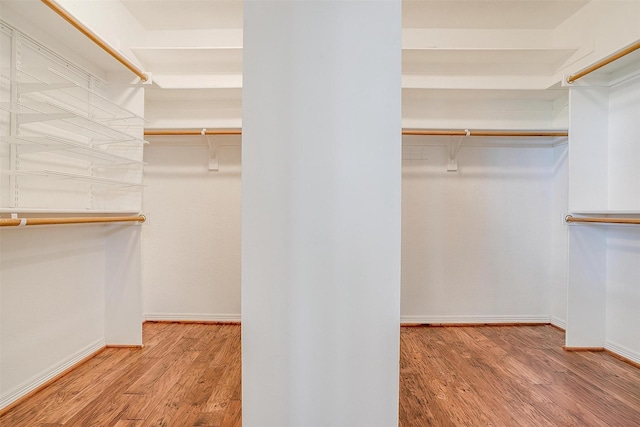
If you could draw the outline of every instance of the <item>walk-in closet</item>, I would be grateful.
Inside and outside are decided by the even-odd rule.
[[[386,0],[382,1],[132,0],[0,0],[0,425],[177,425],[330,426],[449,425],[507,425],[520,418],[527,425],[640,425],[640,0]],[[79,404],[89,389],[106,386],[113,380],[108,411]],[[503,413],[498,399],[480,397],[493,388],[510,409]],[[140,379],[115,372],[139,369]],[[22,409],[32,399],[40,410]]]

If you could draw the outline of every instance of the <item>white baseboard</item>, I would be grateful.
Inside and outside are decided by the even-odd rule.
[[[188,313],[148,313],[144,315],[145,321],[164,321],[187,322],[241,322],[241,314],[210,314]]]
[[[538,316],[504,315],[490,316],[476,315],[466,316],[463,315],[459,316],[401,316],[401,324],[490,324],[513,323],[533,323],[548,324],[551,320],[549,316]]]
[[[100,339],[77,352],[61,362],[31,378],[21,385],[0,396],[0,411],[17,401],[61,374],[73,367],[77,364],[106,346],[105,339]]]
[[[472,324],[487,323],[491,324],[510,323],[536,323],[547,324],[552,322],[549,316],[401,316],[401,324],[412,324],[416,323],[425,324],[462,324],[467,323]],[[145,321],[164,321],[187,322],[241,322],[241,314],[211,314],[189,313],[148,313],[144,315]]]
[[[605,342],[605,349],[609,351],[625,358],[635,363],[640,364],[640,353],[632,350],[626,347],[613,342]]]
[[[550,319],[550,323],[553,325],[566,331],[566,320],[555,317],[552,316]]]

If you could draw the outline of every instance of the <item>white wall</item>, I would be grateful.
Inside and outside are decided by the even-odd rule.
[[[640,76],[637,76],[611,88],[609,92],[608,106],[608,150],[607,154],[609,162],[607,181],[607,205],[609,209],[626,210],[640,210]],[[637,67],[640,71],[640,60]]]
[[[142,311],[140,281],[140,227],[133,225],[70,225],[57,227],[45,226],[0,230],[0,408],[6,406],[107,344],[138,346],[142,344]],[[13,2],[9,8],[3,1],[3,15],[22,32],[55,51],[60,56],[81,65],[92,63],[91,58],[82,57],[73,42],[65,44],[46,31],[56,33],[61,27],[54,23],[38,26],[38,19],[48,16],[41,2]],[[118,103],[139,115],[143,115],[144,89],[111,86],[108,92]],[[141,201],[139,192],[120,204],[112,204],[110,208],[129,212],[139,209]],[[33,21],[19,12],[29,11],[33,8]],[[132,125],[130,131],[142,136],[142,127],[136,128]],[[85,39],[75,30],[70,40]],[[108,74],[106,70],[99,70],[97,74],[103,76]],[[9,53],[3,48],[3,61]],[[94,63],[88,71],[97,72]],[[16,214],[26,215],[17,207]],[[0,166],[4,168],[8,162],[2,162]],[[61,20],[65,29],[69,25]],[[59,208],[51,204],[52,211]],[[56,214],[49,211],[45,216]]]
[[[7,228],[0,229],[0,409],[107,344],[126,345],[142,345],[139,267],[139,227],[128,225],[78,225],[74,226],[41,226],[17,229]]]
[[[239,137],[214,137],[220,139],[219,171],[208,171],[209,148],[204,144],[201,136],[181,138],[154,138],[146,148],[144,158],[148,165],[145,169],[144,211],[150,219],[143,229],[143,287],[144,311],[146,319],[201,320],[240,320],[240,199],[241,193]]]
[[[571,124],[569,192],[570,211],[591,216],[618,215],[638,217],[640,213],[640,176],[639,147],[640,80],[637,75],[639,62],[626,66],[626,81],[624,69],[610,76],[597,74],[591,77],[599,78],[599,84],[589,86],[590,80],[571,90]],[[573,225],[569,227],[568,302],[567,347],[604,347],[637,362],[640,358],[640,318],[638,314],[639,295],[637,290],[638,268],[638,230],[633,226],[595,225]],[[607,88],[608,77],[621,80]]]
[[[567,238],[563,215],[567,213],[567,144],[553,148],[461,147],[458,173],[446,171],[446,147],[421,145],[418,149],[427,160],[403,160],[402,321],[448,322],[523,321],[552,321],[563,328],[566,321],[566,272]],[[222,147],[220,172],[207,171],[208,148],[198,142],[199,136],[181,140],[155,138],[145,149],[146,160],[144,211],[150,215],[150,221],[143,229],[143,280],[145,317],[150,319],[240,320],[240,182],[239,145]],[[230,144],[237,144],[240,138],[227,137]],[[183,222],[174,220],[183,216],[191,219]],[[409,151],[416,146],[404,146]]]
[[[640,363],[640,287],[637,282],[640,275],[640,230],[635,226],[629,227],[609,227],[607,236],[606,319],[605,347]],[[609,96],[609,133],[608,204],[610,209],[627,209],[637,213],[640,209],[640,78],[637,76],[622,84],[611,88]]]
[[[551,323],[566,330],[567,302],[567,278],[568,244],[567,226],[564,221],[564,217],[568,212],[568,145],[564,144],[553,148],[552,192],[551,221],[551,292],[550,296],[551,302]]]
[[[89,354],[105,345],[105,247],[104,228],[100,226],[78,226],[71,229],[59,226],[34,229],[0,229],[0,409],[4,406],[83,356]]]
[[[607,248],[606,263],[607,267],[606,280],[606,313],[605,348],[640,363],[640,286],[638,286],[638,277],[640,277],[640,230],[635,226],[615,226],[610,228],[607,237]]]
[[[450,322],[548,322],[550,313],[551,256],[552,229],[551,224],[553,155],[552,148],[462,147],[458,158],[459,172],[446,172],[447,156],[444,147],[423,147],[423,160],[405,160],[403,171],[402,319],[407,322],[445,323]]]
[[[635,227],[611,227],[607,239],[607,264],[606,347],[635,361],[640,361],[640,289],[637,285],[640,272],[640,231]],[[611,89],[609,100],[609,158],[611,162],[609,169],[609,206],[622,209],[629,209],[637,211],[640,206],[640,161],[638,156],[640,147],[640,80],[637,76],[627,82]]]

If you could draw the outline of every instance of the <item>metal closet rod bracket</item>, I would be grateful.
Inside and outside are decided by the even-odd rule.
[[[202,128],[201,135],[206,139],[209,150],[209,162],[208,171],[219,171],[219,144],[215,134],[207,134],[207,128]]]
[[[464,138],[470,136],[471,134],[469,130],[465,128],[465,135],[459,137],[458,141],[448,141],[447,145],[448,147],[448,157],[447,172],[458,172],[458,155]]]

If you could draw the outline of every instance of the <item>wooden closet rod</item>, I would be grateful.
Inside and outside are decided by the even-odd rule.
[[[442,129],[403,129],[401,134],[406,135],[441,136],[481,136],[514,137],[568,137],[568,131],[557,130],[551,131],[524,131],[502,130],[450,130]],[[242,129],[204,129],[200,130],[194,129],[145,129],[144,136],[166,136],[189,135],[242,135]]]
[[[455,130],[433,129],[403,129],[401,134],[405,135],[443,136],[477,136],[514,137],[568,137],[568,131],[563,131],[559,130],[549,131],[542,130],[538,131],[497,130]]]
[[[48,218],[8,218],[0,219],[0,227],[9,226],[23,226],[46,225],[73,224],[102,223],[127,222],[138,222],[142,223],[146,221],[146,217],[143,215],[138,215],[136,216],[124,216],[102,217],[70,217]]]
[[[571,215],[567,215],[564,220],[568,223],[601,223],[624,224],[640,224],[640,218],[606,218],[592,217],[588,218],[578,217],[574,217]]]
[[[144,129],[144,136],[172,136],[195,135],[241,135],[243,130],[239,129],[200,129],[202,130],[194,129]]]
[[[63,8],[54,0],[40,0],[84,35],[105,51],[140,78],[142,82],[146,82],[149,78],[149,76],[118,51],[110,46],[110,45]]]
[[[565,80],[570,84],[579,79],[597,70],[602,67],[623,57],[635,51],[636,50],[640,49],[640,40],[624,49],[607,57],[596,63],[582,70],[575,74],[571,75]]]

